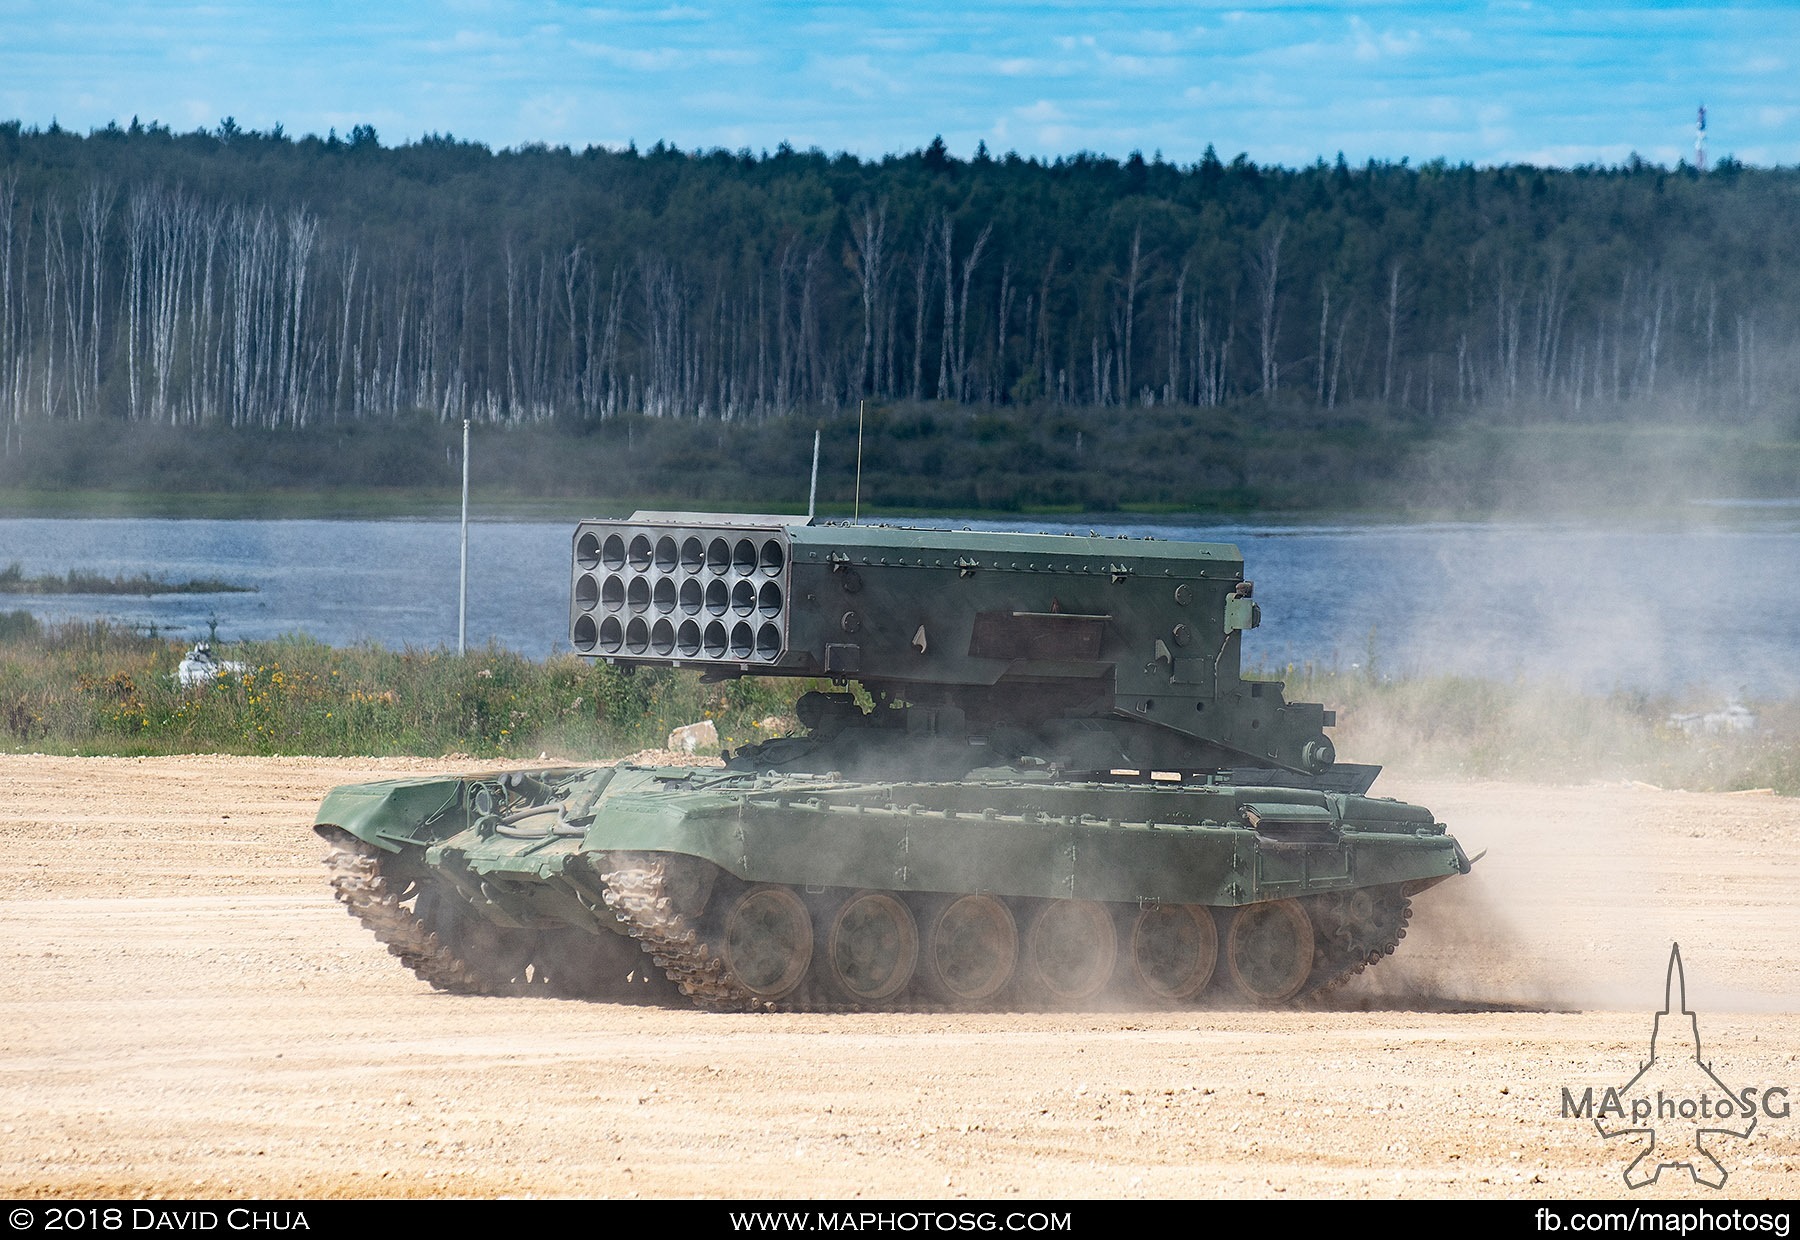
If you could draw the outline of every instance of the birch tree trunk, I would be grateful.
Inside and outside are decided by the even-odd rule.
[[[865,206],[852,232],[857,261],[856,268],[863,311],[863,341],[859,358],[855,392],[859,396],[871,393],[871,371],[875,357],[877,325],[881,316],[881,296],[884,282],[885,238],[887,204],[884,199],[877,207]]]
[[[957,316],[957,329],[955,359],[955,371],[952,382],[956,400],[960,402],[967,398],[968,349],[967,336],[968,309],[973,275],[978,268],[993,228],[990,222],[982,231],[970,253],[964,261]]]
[[[1272,401],[1278,381],[1278,364],[1276,360],[1280,256],[1286,225],[1284,220],[1273,232],[1266,235],[1251,260],[1251,274],[1258,301],[1258,321],[1260,348],[1260,391],[1266,401]]]

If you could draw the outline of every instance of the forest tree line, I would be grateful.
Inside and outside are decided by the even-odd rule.
[[[241,131],[232,121],[185,135],[135,121],[85,134],[0,123],[0,409],[8,452],[33,421],[123,420],[182,426],[295,427],[423,414],[501,424],[642,417],[735,420],[855,408],[859,400],[1092,408],[1280,404],[1348,418],[1372,408],[1439,426],[1470,418],[1591,422],[1671,414],[1738,423],[1790,421],[1800,372],[1800,170],[1629,164],[1568,169],[1335,161],[1292,170],[1214,156],[1183,166],[1154,158],[950,156],[941,143],[877,160],[819,153],[485,147],[443,136],[385,148],[367,126],[342,139]]]

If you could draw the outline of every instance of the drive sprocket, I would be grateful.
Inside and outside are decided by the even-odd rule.
[[[1356,889],[1310,896],[1302,900],[1315,930],[1314,964],[1303,994],[1316,995],[1335,988],[1395,952],[1411,918],[1410,900],[1399,886]]]

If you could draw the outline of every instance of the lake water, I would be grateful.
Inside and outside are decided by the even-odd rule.
[[[1634,525],[1536,523],[1262,524],[1107,523],[1100,532],[1236,543],[1244,553],[1264,623],[1246,637],[1247,664],[1271,668],[1305,663],[1349,669],[1374,659],[1380,672],[1445,672],[1550,679],[1591,689],[1694,690],[1723,699],[1800,693],[1800,508],[1696,508],[1680,520]],[[199,641],[216,618],[221,642],[303,632],[328,643],[455,648],[459,529],[455,521],[0,519],[0,568],[17,561],[28,576],[82,569],[107,575],[147,573],[174,581],[211,577],[255,588],[255,593],[134,597],[0,595],[0,610],[25,609],[44,619],[99,618]],[[469,539],[468,643],[477,648],[491,642],[537,657],[565,648],[570,523],[484,521],[472,524]],[[1031,520],[915,523],[1087,533],[1095,524]]]

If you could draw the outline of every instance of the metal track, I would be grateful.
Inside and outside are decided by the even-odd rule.
[[[666,858],[660,854],[616,852],[606,855],[611,866],[602,873],[607,905],[683,993],[698,1006],[713,1011],[770,1011],[838,1014],[877,1010],[886,1012],[935,1013],[965,1010],[949,1004],[921,998],[912,990],[880,1005],[857,1004],[839,999],[817,969],[812,970],[794,993],[775,1001],[755,995],[738,983],[693,919],[679,913],[671,896]],[[995,1011],[1013,1010],[1020,1005],[1001,1000],[980,1010]]]
[[[760,998],[736,981],[695,920],[679,911],[672,896],[667,857],[655,853],[612,852],[593,857],[604,886],[604,902],[658,969],[696,1006],[713,1011],[775,1011],[837,1013],[870,1010],[868,1005],[841,1001],[814,971],[794,994],[777,1001]],[[526,984],[492,975],[457,955],[407,902],[418,894],[409,886],[399,888],[381,869],[386,853],[347,834],[334,833],[327,862],[335,896],[393,955],[434,988],[456,994],[491,995],[527,993]],[[1397,888],[1304,898],[1318,937],[1313,970],[1301,999],[1322,996],[1395,951],[1411,915],[1409,901]],[[883,1011],[933,1013],[961,1010],[956,1006],[919,997],[915,991],[878,1006]],[[1041,1007],[1012,991],[984,1010],[1014,1010]]]
[[[364,926],[414,973],[437,989],[458,994],[499,994],[511,989],[510,981],[496,982],[450,951],[439,936],[402,902],[414,896],[413,891],[398,891],[381,870],[382,851],[345,833],[334,832],[329,839],[331,850],[325,863],[331,872],[331,884],[337,897]]]
[[[871,1006],[837,999],[816,968],[794,993],[779,1000],[762,999],[740,986],[694,920],[679,913],[670,897],[666,859],[654,853],[613,853],[603,874],[606,904],[685,995],[700,1007],[717,1011],[771,1011],[838,1013],[871,1010]],[[1394,952],[1410,918],[1410,900],[1398,889],[1366,891],[1366,901],[1307,900],[1310,914],[1328,922],[1315,953],[1314,971],[1302,996],[1315,996],[1334,989]],[[922,998],[911,988],[893,1001],[877,1005],[878,1010],[914,1013],[961,1011],[957,1006]],[[1042,1007],[1010,989],[983,1010],[1016,1010]]]
[[[690,921],[676,910],[670,894],[666,857],[652,853],[613,852],[600,862],[605,902],[654,962],[699,1007],[717,1011],[774,1010],[780,1006],[757,997],[732,979],[726,967]]]

